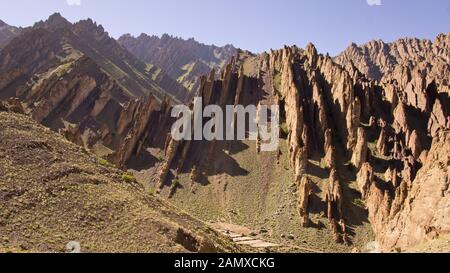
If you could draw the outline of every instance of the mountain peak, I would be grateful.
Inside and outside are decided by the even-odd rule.
[[[0,19],[0,27],[7,26],[7,24],[3,21]]]
[[[56,12],[49,16],[49,18],[44,22],[45,21],[41,21],[35,24],[34,27],[54,28],[62,28],[67,27],[72,25],[68,20],[63,17],[60,13]]]
[[[78,28],[84,29],[82,30],[93,33],[102,34],[106,33],[109,37],[109,35],[105,30],[101,24],[98,24],[90,18],[89,18],[85,20],[81,20],[74,25]]]
[[[51,25],[66,25],[71,23],[61,15],[61,14],[57,12],[51,15],[50,15],[46,22]]]

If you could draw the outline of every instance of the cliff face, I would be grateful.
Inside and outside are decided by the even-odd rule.
[[[449,110],[450,106],[449,95],[449,43],[450,35],[439,35],[434,43],[426,40],[405,39],[389,44],[378,42],[372,42],[361,47],[352,46],[340,56],[335,59],[347,67],[355,67],[368,76],[378,80],[382,93],[382,100],[385,106],[392,111],[386,118],[378,122],[379,137],[375,139],[377,143],[372,156],[378,159],[378,163],[371,161],[363,165],[358,175],[358,183],[369,211],[369,218],[379,241],[386,251],[393,248],[406,249],[448,233],[447,217],[440,217],[446,207],[448,181],[447,132],[450,127]],[[388,164],[388,168],[379,168],[380,159]],[[438,149],[442,154],[438,155]]]
[[[161,37],[153,36],[142,34],[138,37],[134,37],[130,35],[125,35],[119,38],[118,42],[139,58],[147,63],[160,68],[169,75],[180,83],[186,88],[195,93],[199,87],[199,77],[210,73],[211,69],[219,71],[229,62],[237,50],[233,46],[229,45],[222,47],[213,46],[201,44],[193,39],[185,40],[170,36],[166,34]],[[157,76],[160,71],[154,69],[153,73]]]
[[[450,232],[449,214],[450,158],[450,136],[448,131],[439,133],[434,139],[430,150],[423,158],[423,166],[417,172],[415,179],[406,181],[408,175],[403,174],[403,181],[398,186],[394,195],[390,195],[373,177],[359,177],[363,181],[370,181],[364,185],[364,189],[372,223],[379,239],[385,250],[396,247],[404,250],[438,238]],[[372,170],[363,170],[365,171],[372,172]]]

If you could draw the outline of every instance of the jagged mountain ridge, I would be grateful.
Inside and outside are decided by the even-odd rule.
[[[418,39],[408,38],[400,39],[391,43],[386,43],[381,40],[373,41],[363,45],[359,46],[355,44],[351,44],[345,51],[335,58],[336,62],[343,65],[347,65],[351,62],[364,74],[369,78],[375,80],[380,81],[386,76],[395,72],[395,70],[402,66],[415,66],[421,63],[425,63],[435,65],[438,61],[448,65],[450,61],[450,52],[448,51],[450,40],[450,33],[448,34],[441,34],[437,36],[434,42],[426,39]]]
[[[163,69],[164,71],[194,93],[198,90],[199,84],[198,78],[209,73],[213,69],[220,71],[231,59],[237,53],[237,49],[230,45],[220,47],[202,44],[192,39],[185,40],[165,34],[160,37],[143,34],[137,37],[127,34],[120,37],[118,41],[131,52],[147,63],[152,64]],[[153,73],[160,73],[157,70]]]
[[[44,69],[59,62],[58,57],[64,58],[71,54],[68,51],[78,51],[78,55],[82,54],[86,55],[99,65],[110,77],[116,81],[129,96],[134,97],[147,96],[151,93],[156,96],[161,100],[166,96],[171,96],[175,100],[183,100],[186,93],[186,90],[168,77],[161,77],[161,81],[157,82],[153,80],[146,70],[146,66],[120,45],[105,32],[102,26],[95,23],[89,19],[78,22],[73,24],[69,22],[59,14],[55,13],[45,21],[38,22],[32,27],[26,29],[17,37],[8,43],[3,50],[2,54],[10,56],[3,65],[8,71],[19,69],[13,65],[23,65],[19,61],[15,62],[14,58],[15,48],[19,47],[21,50],[15,51],[20,54],[27,52],[25,46],[30,36],[37,38],[48,48],[51,48],[57,52],[49,52],[55,56],[49,56],[48,63],[43,63],[47,60],[40,60],[36,57],[36,63],[32,65],[32,69],[36,70],[29,74],[42,73],[39,69]],[[35,48],[28,47],[28,52]],[[40,35],[44,37],[36,37]],[[37,47],[40,45],[33,45]]]

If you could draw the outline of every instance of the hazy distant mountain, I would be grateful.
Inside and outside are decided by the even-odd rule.
[[[221,70],[238,51],[231,45],[227,45],[223,47],[202,44],[192,39],[186,40],[165,34],[161,37],[153,36],[142,34],[138,37],[134,37],[128,34],[119,38],[119,42],[139,58],[147,63],[152,64],[163,69],[167,73],[190,90],[196,90],[199,84],[198,78],[209,73],[211,69]]]

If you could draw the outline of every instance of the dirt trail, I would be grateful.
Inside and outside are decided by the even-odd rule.
[[[254,248],[267,248],[280,247],[280,244],[271,243],[255,237],[257,236],[248,228],[236,225],[224,223],[215,223],[211,225],[211,226],[226,236],[232,239],[236,244],[248,246]]]
[[[323,253],[320,251],[308,248],[291,245],[273,243],[257,237],[256,233],[249,228],[237,225],[225,223],[212,223],[210,226],[233,240],[236,244],[258,249],[267,248],[288,249],[292,252],[317,253]]]

